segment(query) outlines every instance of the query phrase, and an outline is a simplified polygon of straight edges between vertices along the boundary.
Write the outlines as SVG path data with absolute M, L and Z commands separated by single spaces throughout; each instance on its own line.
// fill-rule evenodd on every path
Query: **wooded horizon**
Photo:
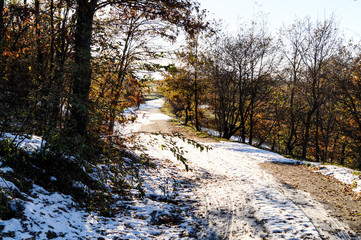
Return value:
M 340 38 L 334 18 L 317 21 L 308 18 L 296 20 L 287 27 L 282 28 L 279 36 L 272 36 L 261 21 L 242 25 L 237 33 L 225 33 L 218 23 L 205 21 L 205 13 L 196 1 L 160 1 L 92 0 L 10 1 L 0 0 L 0 121 L 1 133 L 35 134 L 43 137 L 49 145 L 61 152 L 76 153 L 80 159 L 89 159 L 99 154 L 99 148 L 93 148 L 94 140 L 99 144 L 114 132 L 114 125 L 123 121 L 121 115 L 127 107 L 139 105 L 143 100 L 151 79 L 138 73 L 145 71 L 164 71 L 164 80 L 157 83 L 175 114 L 186 124 L 194 126 L 198 130 L 209 127 L 218 131 L 224 139 L 238 134 L 242 142 L 260 146 L 265 143 L 273 150 L 296 157 L 361 168 L 361 75 L 360 45 Z M 181 31 L 187 35 L 186 45 L 174 53 L 180 64 L 163 66 L 150 61 L 164 56 L 159 49 L 152 48 L 151 39 L 158 37 L 174 42 Z M 199 108 L 201 104 L 208 108 Z

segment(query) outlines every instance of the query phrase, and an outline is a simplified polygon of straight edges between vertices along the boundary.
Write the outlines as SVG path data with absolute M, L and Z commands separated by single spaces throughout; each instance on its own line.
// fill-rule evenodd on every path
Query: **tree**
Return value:
M 287 119 L 288 130 L 286 136 L 286 147 L 287 153 L 292 155 L 297 142 L 299 138 L 300 120 L 301 120 L 299 114 L 297 114 L 301 109 L 301 101 L 297 93 L 301 90 L 300 82 L 302 78 L 303 67 L 302 62 L 301 47 L 306 39 L 305 38 L 303 30 L 303 21 L 296 21 L 290 28 L 281 30 L 281 35 L 283 39 L 282 44 L 282 56 L 284 57 L 286 65 L 284 72 L 285 75 L 282 76 L 284 84 L 288 87 L 285 95 L 288 96 L 287 116 L 290 116 Z
M 195 106 L 191 103 L 194 103 L 194 92 L 193 85 L 191 80 L 192 78 L 191 73 L 184 68 L 178 67 L 180 68 L 170 68 L 165 76 L 164 80 L 162 81 L 161 88 L 164 96 L 166 97 L 170 104 L 174 113 L 175 113 L 177 117 L 182 118 L 184 117 L 184 123 L 186 126 L 191 119 L 192 119 L 191 115 Z
M 4 12 L 4 6 L 5 0 L 0 0 L 0 42 L 2 42 L 3 37 L 5 34 L 4 17 L 3 18 Z M 0 56 L 2 53 L 2 51 L 1 51 L 2 47 L 0 45 L 0 53 L 1 53 Z
M 253 139 L 257 110 L 262 100 L 268 93 L 269 87 L 271 83 L 271 74 L 273 70 L 275 59 L 275 47 L 272 43 L 272 39 L 268 36 L 263 27 L 253 22 L 251 25 L 241 29 L 235 37 L 227 37 L 223 42 L 221 48 L 221 54 L 214 54 L 212 55 L 221 57 L 221 59 L 213 60 L 215 64 L 216 83 L 215 87 L 221 89 L 226 86 L 230 97 L 225 101 L 224 97 L 220 96 L 219 100 L 224 103 L 219 104 L 215 111 L 220 114 L 219 118 L 223 120 L 221 134 L 222 137 L 229 138 L 239 130 L 242 142 L 246 142 L 246 134 L 248 130 L 250 142 L 251 144 Z M 224 112 L 224 109 L 228 109 L 228 113 Z M 223 89 L 217 93 L 222 94 Z M 224 83 L 219 82 L 220 79 Z M 226 108 L 225 104 L 229 105 Z
M 113 8 L 99 16 L 95 23 L 95 32 L 93 41 L 96 47 L 94 51 L 97 57 L 92 63 L 94 68 L 94 72 L 92 80 L 92 99 L 102 113 L 100 117 L 107 122 L 109 135 L 113 133 L 116 120 L 124 108 L 132 105 L 138 105 L 142 100 L 141 88 L 135 86 L 143 83 L 146 79 L 144 76 L 146 71 L 152 71 L 157 69 L 156 65 L 149 62 L 153 59 L 159 57 L 158 50 L 152 43 L 155 38 L 164 37 L 166 40 L 173 39 L 176 29 L 169 23 L 163 23 L 158 19 L 152 19 L 148 14 L 136 9 L 120 8 Z M 99 105 L 100 101 L 104 102 Z
M 301 47 L 302 60 L 305 70 L 305 76 L 303 84 L 305 88 L 303 97 L 306 101 L 306 118 L 304 122 L 305 127 L 304 130 L 304 137 L 303 142 L 302 157 L 306 159 L 310 135 L 310 131 L 313 118 L 315 115 L 315 135 L 316 159 L 318 162 L 320 153 L 319 144 L 320 109 L 325 102 L 326 95 L 325 92 L 328 83 L 327 78 L 325 75 L 325 66 L 328 60 L 336 50 L 338 46 L 339 40 L 336 33 L 335 25 L 333 20 L 326 20 L 322 22 L 317 22 L 314 27 L 310 22 L 310 20 L 306 20 L 305 29 L 306 38 Z
M 125 7 L 133 9 L 138 9 L 149 14 L 149 18 L 158 18 L 183 27 L 186 31 L 193 32 L 195 28 L 201 26 L 191 17 L 193 11 L 198 9 L 198 5 L 194 2 L 189 0 L 185 1 L 172 1 L 168 0 L 156 1 L 133 1 L 121 0 L 117 1 L 79 0 L 77 2 L 75 37 L 74 50 L 74 61 L 75 61 L 72 79 L 72 94 L 71 113 L 75 126 L 74 131 L 81 136 L 86 136 L 86 129 L 88 122 L 89 96 L 91 77 L 91 40 L 93 29 L 93 25 L 94 15 L 97 10 L 109 6 L 116 6 Z
M 202 89 L 201 76 L 202 75 L 201 70 L 201 57 L 199 51 L 199 39 L 200 37 L 198 32 L 194 38 L 189 37 L 187 40 L 187 43 L 183 50 L 177 52 L 176 55 L 181 61 L 183 65 L 183 72 L 186 68 L 188 78 L 187 80 L 192 88 L 188 89 L 191 90 L 191 95 L 186 97 L 193 99 L 194 105 L 194 117 L 195 127 L 197 131 L 200 131 L 199 115 L 199 111 L 200 93 Z
M 361 96 L 361 84 L 360 80 L 361 74 L 361 55 L 359 54 L 355 56 L 351 51 L 346 48 L 343 48 L 332 62 L 332 75 L 336 80 L 336 85 L 338 100 L 339 105 L 336 112 L 337 114 L 338 125 L 342 135 L 337 139 L 340 143 L 340 150 L 338 154 L 341 164 L 349 164 L 360 169 L 361 163 Z M 350 46 L 353 51 L 358 50 L 354 46 Z

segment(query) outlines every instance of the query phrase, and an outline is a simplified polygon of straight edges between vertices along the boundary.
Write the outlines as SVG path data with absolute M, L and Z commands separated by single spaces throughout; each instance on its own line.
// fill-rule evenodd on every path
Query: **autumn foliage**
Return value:
M 124 109 L 133 106 L 137 106 L 144 101 L 144 88 L 151 79 L 150 72 L 151 61 L 159 56 L 158 49 L 153 47 L 151 40 L 155 38 L 162 38 L 167 41 L 173 40 L 180 30 L 186 30 L 191 36 L 196 28 L 202 28 L 202 24 L 193 19 L 193 13 L 199 11 L 199 5 L 194 1 L 114 1 L 80 0 L 76 1 L 58 0 L 44 1 L 40 0 L 30 1 L 8 1 L 0 0 L 0 132 L 13 132 L 19 134 L 34 134 L 43 136 L 45 141 L 49 144 L 62 146 L 70 152 L 79 152 L 81 158 L 89 158 L 92 153 L 88 151 L 95 139 L 103 139 L 114 134 L 114 128 L 117 123 L 126 120 L 121 116 Z
M 196 61 L 198 65 L 197 79 L 202 79 L 198 84 L 199 94 L 198 99 L 206 120 L 202 120 L 204 128 L 217 130 L 220 137 L 228 139 L 232 136 L 238 136 L 239 141 L 262 147 L 292 156 L 315 161 L 346 165 L 357 168 L 361 168 L 361 119 L 360 50 L 358 45 L 346 44 L 339 36 L 333 19 L 314 22 L 307 18 L 303 20 L 298 20 L 290 26 L 282 29 L 278 38 L 270 35 L 265 25 L 257 22 L 241 25 L 238 32 L 233 35 L 213 30 L 222 28 L 216 26 L 200 40 Z M 196 107 L 193 103 L 196 91 L 192 85 L 195 81 L 194 72 L 194 64 L 189 64 L 189 59 L 195 56 L 195 48 L 189 53 L 190 45 L 186 45 L 182 55 L 177 55 L 182 67 L 169 73 L 163 82 L 163 90 L 176 114 L 187 124 L 195 125 L 195 114 L 190 118 L 188 113 L 194 113 Z

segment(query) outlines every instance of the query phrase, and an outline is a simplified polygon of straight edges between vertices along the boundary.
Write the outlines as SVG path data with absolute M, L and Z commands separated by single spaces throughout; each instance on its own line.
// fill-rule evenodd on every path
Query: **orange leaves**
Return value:
M 352 73 L 351 77 L 354 84 L 361 85 L 360 79 L 361 75 L 361 55 L 357 58 L 356 58 L 352 66 Z

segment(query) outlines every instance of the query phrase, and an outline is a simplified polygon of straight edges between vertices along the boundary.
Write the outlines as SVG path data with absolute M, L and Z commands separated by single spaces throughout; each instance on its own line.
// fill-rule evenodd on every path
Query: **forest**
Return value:
M 146 156 L 137 157 L 125 145 L 125 139 L 115 133 L 114 127 L 129 120 L 121 113 L 128 107 L 137 106 L 144 101 L 144 96 L 152 79 L 148 72 L 168 67 L 151 62 L 163 56 L 162 52 L 153 44 L 153 39 L 172 42 L 181 31 L 192 37 L 195 32 L 205 28 L 205 24 L 197 20 L 196 13 L 200 13 L 199 4 L 193 1 L 156 0 L 152 1 L 114 0 L 52 0 L 48 1 L 38 0 L 0 0 L 0 164 L 14 169 L 13 173 L 1 172 L 0 179 L 6 183 L 6 179 L 14 181 L 21 191 L 29 191 L 31 184 L 35 183 L 48 189 L 69 194 L 87 206 L 88 210 L 99 209 L 105 215 L 109 215 L 109 203 L 114 202 L 109 195 L 112 191 L 124 193 L 125 189 L 136 188 L 143 194 L 138 170 L 143 166 L 148 166 Z M 16 191 L 7 191 L 8 186 L 1 185 L 0 200 L 0 219 L 11 219 L 16 213 L 10 202 L 20 194 Z M 34 136 L 40 136 L 41 142 L 39 150 L 30 153 L 21 146 Z M 112 189 L 107 189 L 104 184 L 109 174 L 98 172 L 96 165 L 104 163 L 110 166 Z M 91 175 L 97 172 L 103 177 L 95 179 Z M 79 191 L 79 182 L 88 186 Z M 129 164 L 129 158 L 134 160 Z
M 229 33 L 219 20 L 209 20 L 207 13 L 195 0 L 0 0 L 0 238 L 17 236 L 21 240 L 32 228 L 31 236 L 46 239 L 65 236 L 114 236 L 116 240 L 124 231 L 119 228 L 116 232 L 99 230 L 105 225 L 95 223 L 94 231 L 87 226 L 96 218 L 113 217 L 114 225 L 121 223 L 127 231 L 140 237 L 174 233 L 161 230 L 164 224 L 170 228 L 179 227 L 179 236 L 187 231 L 180 227 L 185 222 L 196 227 L 191 232 L 194 236 L 210 234 L 213 230 L 212 221 L 222 223 L 222 213 L 211 213 L 210 229 L 202 233 L 196 228 L 202 225 L 211 210 L 205 207 L 204 215 L 194 212 L 193 202 L 207 202 L 209 192 L 220 199 L 213 198 L 214 204 L 224 204 L 226 214 L 238 214 L 237 221 L 249 220 L 248 228 L 239 227 L 247 237 L 252 229 L 258 237 L 284 233 L 305 236 L 295 214 L 294 233 L 284 223 L 282 232 L 271 222 L 288 217 L 279 211 L 287 201 L 287 211 L 294 212 L 288 197 L 268 203 L 268 175 L 257 165 L 264 161 L 261 155 L 286 164 L 300 165 L 302 159 L 311 162 L 345 166 L 357 170 L 361 170 L 361 43 L 345 38 L 334 17 L 317 20 L 306 17 L 284 26 L 276 31 L 269 28 L 265 19 L 240 22 L 238 31 Z M 164 109 L 182 125 L 201 135 L 211 133 L 223 141 L 207 145 L 179 134 L 149 133 L 121 134 L 120 129 L 136 121 L 136 116 L 128 113 L 148 100 L 160 97 L 146 106 L 159 110 L 164 97 Z M 43 220 L 41 215 L 36 219 L 30 219 L 36 213 L 27 211 L 37 204 L 44 209 L 50 205 L 61 206 L 55 210 L 45 210 L 37 214 L 57 215 L 57 219 L 74 214 L 72 219 L 62 220 L 75 231 L 49 228 L 34 230 Z M 259 220 L 258 213 L 262 215 L 266 204 L 274 207 L 276 213 L 269 217 L 270 222 Z M 23 232 L 11 229 L 15 222 L 5 222 L 22 218 Z M 231 211 L 231 200 L 222 198 L 229 193 L 242 211 Z M 272 198 L 281 196 L 277 183 L 272 182 Z M 342 194 L 357 187 L 359 174 L 351 184 Z M 24 144 L 36 142 L 38 149 L 25 149 Z M 211 181 L 202 169 L 208 167 L 215 180 Z M 142 223 L 142 231 L 136 232 L 132 222 Z M 157 231 L 147 233 L 148 226 L 156 226 Z M 351 217 L 360 217 L 356 210 L 350 210 Z M 254 211 L 249 201 L 259 201 Z M 44 200 L 48 197 L 58 203 L 54 204 Z M 133 216 L 123 221 L 117 220 L 128 215 Z M 228 185 L 228 177 L 232 177 L 233 185 Z M 274 155 L 259 148 L 282 154 Z M 247 145 L 226 141 L 232 139 Z M 351 192 L 352 200 L 360 198 Z M 263 226 L 266 233 L 256 231 Z M 171 46 L 177 50 L 169 50 L 164 46 Z M 235 182 L 241 172 L 241 182 Z M 198 194 L 203 194 L 198 200 L 194 200 Z M 58 226 L 54 219 L 53 226 Z
M 198 131 L 204 128 L 216 129 L 222 138 L 228 139 L 235 134 L 241 142 L 259 146 L 266 144 L 274 151 L 305 159 L 351 166 L 357 168 L 361 167 L 360 50 L 359 45 L 343 38 L 333 17 L 318 22 L 308 18 L 296 20 L 292 25 L 281 28 L 278 36 L 273 36 L 262 21 L 240 24 L 238 33 L 226 33 L 218 23 L 205 21 L 205 14 L 194 1 L 76 1 L 62 0 L 22 2 L 22 1 L 0 2 L 0 38 L 1 104 L 0 113 L 1 133 L 33 134 L 42 136 L 46 143 L 62 152 L 77 152 L 80 158 L 90 158 L 90 143 L 113 134 L 115 123 L 123 121 L 121 115 L 125 108 L 138 105 L 144 100 L 144 94 L 152 79 L 150 71 L 165 71 L 163 82 L 156 81 L 174 112 L 186 124 L 194 126 Z M 164 57 L 164 53 L 153 43 L 155 38 L 173 42 L 181 31 L 186 37 L 186 43 L 172 55 L 176 62 L 166 67 L 153 62 Z
M 238 32 L 230 34 L 219 29 L 224 29 L 219 23 L 205 20 L 205 11 L 200 10 L 198 2 L 189 1 L 104 1 L 94 0 L 8 1 L 1 0 L 0 5 L 0 86 L 0 133 L 11 132 L 19 135 L 30 134 L 42 136 L 47 148 L 51 148 L 56 152 L 75 154 L 79 159 L 89 159 L 97 155 L 113 135 L 115 124 L 125 121 L 122 112 L 129 106 L 139 106 L 151 82 L 156 83 L 163 93 L 174 113 L 187 125 L 192 125 L 199 131 L 204 128 L 217 130 L 220 137 L 228 139 L 232 136 L 239 136 L 240 142 L 258 146 L 265 144 L 272 150 L 298 158 L 344 165 L 356 168 L 361 168 L 361 118 L 360 45 L 343 38 L 333 17 L 318 22 L 308 18 L 295 20 L 292 24 L 279 30 L 278 36 L 273 36 L 263 21 L 240 23 Z M 170 55 L 163 52 L 153 41 L 169 41 L 174 43 L 180 32 L 186 39 L 186 44 Z M 164 80 L 155 82 L 150 75 L 152 71 L 162 71 Z M 165 66 L 153 62 L 166 57 L 175 61 Z
M 8 132 L 19 134 L 33 134 L 41 136 L 49 146 L 59 147 L 58 151 L 77 153 L 80 158 L 90 158 L 89 147 L 95 141 L 103 141 L 104 137 L 112 135 L 115 121 L 122 121 L 120 115 L 125 108 L 136 105 L 143 101 L 143 92 L 150 79 L 147 73 L 149 69 L 162 67 L 154 64 L 149 60 L 161 57 L 160 51 L 152 46 L 151 39 L 156 38 L 172 41 L 180 30 L 192 35 L 195 30 L 205 28 L 192 16 L 199 6 L 191 1 L 112 1 L 84 0 L 74 1 L 70 0 L 34 1 L 0 1 L 0 6 L 0 69 L 1 83 L 0 89 L 1 106 L 0 111 L 1 133 Z
M 214 23 L 209 31 L 200 33 L 193 39 L 189 39 L 183 48 L 175 53 L 180 67 L 169 70 L 162 83 L 162 89 L 174 113 L 186 124 L 192 124 L 198 131 L 203 128 L 217 130 L 220 137 L 228 139 L 233 136 L 238 136 L 240 142 L 270 149 L 295 158 L 308 159 L 312 161 L 344 165 L 355 168 L 361 168 L 361 146 L 360 63 L 360 45 L 351 41 L 347 41 L 337 27 L 336 21 L 332 18 L 315 21 L 309 18 L 295 20 L 291 25 L 280 28 L 278 36 L 273 36 L 263 21 L 240 24 L 238 32 L 230 34 L 220 30 L 225 28 Z

